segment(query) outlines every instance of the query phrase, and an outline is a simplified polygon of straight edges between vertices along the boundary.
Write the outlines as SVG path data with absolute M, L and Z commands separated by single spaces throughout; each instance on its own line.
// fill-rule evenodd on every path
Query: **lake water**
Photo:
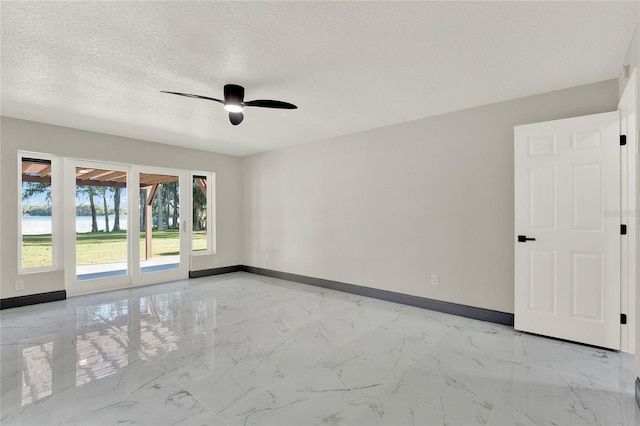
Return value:
M 25 235 L 51 234 L 51 216 L 28 216 L 22 218 L 22 234 Z M 91 228 L 92 220 L 91 216 L 76 216 L 76 233 L 82 233 L 91 232 Z M 104 231 L 105 225 L 104 216 L 97 215 L 97 224 L 100 231 Z M 127 215 L 120 215 L 120 226 L 123 230 L 127 228 Z M 114 215 L 109 215 L 109 227 L 112 229 L 114 221 Z

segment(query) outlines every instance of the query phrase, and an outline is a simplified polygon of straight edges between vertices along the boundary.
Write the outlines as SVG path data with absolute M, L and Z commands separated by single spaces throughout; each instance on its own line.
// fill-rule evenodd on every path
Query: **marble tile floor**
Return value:
M 0 424 L 5 425 L 112 425 L 116 424 L 177 425 L 640 425 L 640 413 L 633 396 L 633 357 L 626 354 L 519 333 L 512 328 L 320 288 L 246 273 L 237 273 L 78 297 L 58 302 L 0 311 Z

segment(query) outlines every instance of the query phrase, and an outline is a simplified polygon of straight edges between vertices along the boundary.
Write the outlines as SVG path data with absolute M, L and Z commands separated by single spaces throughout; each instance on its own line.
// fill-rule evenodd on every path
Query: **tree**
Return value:
M 175 230 L 175 228 L 179 228 L 178 220 L 179 202 L 179 193 L 178 182 L 174 182 L 170 185 L 172 186 L 173 194 L 173 207 L 172 226 Z
M 163 188 L 161 208 L 162 208 L 164 221 L 163 220 L 163 225 L 164 229 L 170 228 L 170 224 L 169 220 L 170 220 L 168 200 L 169 198 L 169 189 L 167 185 L 168 184 L 162 184 Z
M 164 212 L 165 214 L 164 205 L 164 200 L 165 196 L 164 185 L 160 184 L 158 187 L 156 195 L 157 203 L 157 230 L 160 231 L 165 229 L 164 222 Z
M 96 195 L 95 187 L 91 186 L 76 186 L 76 197 L 82 194 L 87 194 L 89 199 L 89 209 L 92 219 L 92 223 L 91 232 L 98 232 L 97 217 L 97 211 L 94 200 L 94 195 Z M 77 205 L 76 210 L 76 214 L 80 215 L 85 215 L 82 207 L 79 212 Z M 77 213 L 82 212 L 82 214 Z
M 89 186 L 85 187 L 89 197 L 91 214 L 92 218 L 92 225 L 91 232 L 94 233 L 99 231 L 97 223 L 97 217 L 94 199 L 95 188 L 92 186 Z
M 206 196 L 204 192 L 200 187 L 194 178 L 192 185 L 193 207 L 193 227 L 194 231 L 206 230 Z
M 114 224 L 112 230 L 113 232 L 117 231 L 121 231 L 119 218 L 120 204 L 121 188 L 117 187 L 115 188 L 114 189 L 114 197 L 113 195 L 114 203 Z
M 146 205 L 148 193 L 149 192 L 145 189 L 141 189 L 139 190 L 140 210 L 140 229 L 146 229 Z
M 48 204 L 52 203 L 51 202 L 51 183 L 46 183 L 22 182 L 22 200 L 25 201 L 33 197 L 41 194 L 45 194 L 45 198 Z
M 105 228 L 105 232 L 109 232 L 110 227 L 109 226 L 109 211 L 107 201 L 107 195 L 108 187 L 98 187 L 98 192 L 101 196 L 102 194 L 104 210 Z

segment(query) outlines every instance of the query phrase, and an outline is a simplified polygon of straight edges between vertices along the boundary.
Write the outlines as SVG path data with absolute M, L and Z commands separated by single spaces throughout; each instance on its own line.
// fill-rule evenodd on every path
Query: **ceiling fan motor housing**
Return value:
M 224 92 L 225 104 L 231 104 L 242 105 L 244 98 L 244 88 L 241 86 L 233 84 L 228 84 L 224 86 Z

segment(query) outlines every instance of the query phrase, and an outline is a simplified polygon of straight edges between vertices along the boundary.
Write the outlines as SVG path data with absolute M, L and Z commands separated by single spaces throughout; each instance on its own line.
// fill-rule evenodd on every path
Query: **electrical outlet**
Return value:
M 431 277 L 431 285 L 434 286 L 438 286 L 439 284 L 439 278 L 437 274 L 432 274 Z
M 24 280 L 16 280 L 15 283 L 15 291 L 23 291 L 24 289 Z

